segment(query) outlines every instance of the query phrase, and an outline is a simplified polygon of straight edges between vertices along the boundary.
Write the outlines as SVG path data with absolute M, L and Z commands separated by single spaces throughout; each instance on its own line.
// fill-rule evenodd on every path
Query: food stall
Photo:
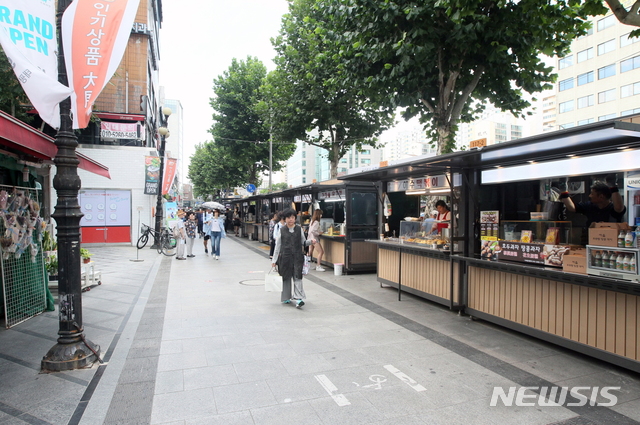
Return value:
M 447 278 L 446 274 L 434 279 L 439 269 L 434 260 L 447 264 L 447 258 L 442 251 L 389 238 L 369 242 L 379 247 L 378 280 L 443 304 L 449 296 L 451 307 L 457 304 L 468 314 L 636 371 L 640 371 L 640 283 L 637 232 L 630 236 L 632 246 L 618 246 L 621 235 L 626 239 L 636 224 L 640 199 L 637 195 L 640 164 L 640 116 L 621 120 L 609 120 L 495 145 L 380 169 L 343 177 L 352 180 L 378 180 L 380 193 L 392 181 L 449 171 L 462 176 L 452 231 L 449 255 L 451 291 L 438 292 L 433 283 Z M 566 211 L 557 198 L 558 193 L 567 191 L 575 203 L 588 201 L 591 184 L 600 180 L 616 183 L 627 207 L 627 223 L 598 223 L 586 229 L 584 216 Z M 419 265 L 415 262 L 419 252 L 429 252 L 432 264 Z
M 371 183 L 348 182 L 337 180 L 330 180 L 310 185 L 305 191 L 313 193 L 312 209 L 319 208 L 324 212 L 320 222 L 321 230 L 320 241 L 325 251 L 322 264 L 332 267 L 336 264 L 341 264 L 345 273 L 376 271 L 376 264 L 377 250 L 375 246 L 365 243 L 367 239 L 375 238 L 378 234 L 377 209 L 378 200 L 376 189 Z
M 437 157 L 424 158 L 341 177 L 350 181 L 376 181 L 380 201 L 378 206 L 380 219 L 378 235 L 366 242 L 377 247 L 377 278 L 380 284 L 398 288 L 398 298 L 405 291 L 458 310 L 462 307 L 461 262 L 451 260 L 451 253 L 464 252 L 466 236 L 463 229 L 458 229 L 460 220 L 467 220 L 467 211 L 461 197 L 464 181 L 464 158 L 450 154 Z M 434 219 L 431 214 L 435 200 L 444 200 L 451 210 L 449 220 L 441 222 Z

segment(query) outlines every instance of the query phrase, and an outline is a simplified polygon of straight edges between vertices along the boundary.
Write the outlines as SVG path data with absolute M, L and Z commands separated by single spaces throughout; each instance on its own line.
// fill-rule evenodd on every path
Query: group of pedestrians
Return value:
M 225 226 L 226 220 L 224 215 L 217 209 L 212 211 L 207 209 L 198 214 L 193 211 L 178 210 L 174 234 L 176 238 L 177 247 L 176 260 L 184 260 L 195 257 L 193 253 L 193 249 L 196 239 L 200 236 L 203 240 L 205 254 L 209 253 L 208 245 L 211 240 L 211 254 L 217 261 L 220 257 L 220 245 L 221 239 L 226 238 L 226 233 Z

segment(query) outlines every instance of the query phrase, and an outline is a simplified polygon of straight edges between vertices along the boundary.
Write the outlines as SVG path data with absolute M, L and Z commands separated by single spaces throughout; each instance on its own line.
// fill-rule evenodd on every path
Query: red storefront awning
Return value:
M 4 146 L 10 150 L 19 152 L 46 163 L 52 163 L 57 153 L 57 147 L 53 138 L 16 119 L 16 118 L 0 110 L 0 146 Z M 90 158 L 85 155 L 75 152 L 79 160 L 79 168 L 106 177 L 110 179 L 109 171 L 107 167 Z

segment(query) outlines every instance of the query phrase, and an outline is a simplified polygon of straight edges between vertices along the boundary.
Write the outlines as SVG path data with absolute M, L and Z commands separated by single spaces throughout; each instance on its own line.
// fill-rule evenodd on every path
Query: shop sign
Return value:
M 487 140 L 486 138 L 483 138 L 471 141 L 469 146 L 471 150 L 473 148 L 478 148 L 487 146 Z
M 318 195 L 318 199 L 323 200 L 334 198 L 344 199 L 346 194 L 344 189 L 338 189 L 334 190 L 319 192 Z
M 294 202 L 299 202 L 310 203 L 312 200 L 312 196 L 309 194 L 305 194 L 303 195 L 298 195 L 294 196 Z
M 102 121 L 101 124 L 101 139 L 135 139 L 137 140 L 144 139 L 144 128 L 137 123 L 118 123 Z
M 528 263 L 541 264 L 545 264 L 545 260 L 543 254 L 544 245 L 540 244 L 521 243 L 517 242 L 499 241 L 500 250 L 497 257 L 501 260 L 505 260 Z
M 413 178 L 405 180 L 389 182 L 387 188 L 387 192 L 397 192 L 411 190 L 433 189 L 440 188 L 448 188 L 448 183 L 445 175 L 439 175 L 437 176 L 430 176 L 413 179 Z
M 627 177 L 625 179 L 625 185 L 628 190 L 640 190 L 640 172 L 636 171 L 632 171 L 634 172 L 629 172 L 627 173 Z
M 481 240 L 498 240 L 499 224 L 499 211 L 480 211 L 481 236 Z

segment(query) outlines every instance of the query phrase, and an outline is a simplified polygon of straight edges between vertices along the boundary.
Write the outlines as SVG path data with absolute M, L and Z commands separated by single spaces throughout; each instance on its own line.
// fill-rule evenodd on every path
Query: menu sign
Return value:
M 338 190 L 334 190 L 319 192 L 318 197 L 318 199 L 325 200 L 325 199 L 338 198 L 342 200 L 344 200 L 346 193 L 347 192 L 343 189 L 336 189 Z
M 439 175 L 437 176 L 433 176 L 389 182 L 387 186 L 387 192 L 394 192 L 412 190 L 432 189 L 439 188 L 448 188 L 449 186 L 448 181 L 445 175 Z
M 103 226 L 129 226 L 131 223 L 131 192 L 127 190 L 81 190 L 79 193 L 79 199 L 81 210 L 84 215 L 80 222 L 80 226 L 84 227 Z
M 499 260 L 505 260 L 538 264 L 545 264 L 545 256 L 543 255 L 544 249 L 544 245 L 504 241 L 500 241 L 499 244 L 500 248 L 499 255 Z
M 498 240 L 499 224 L 499 211 L 480 211 L 481 240 Z

